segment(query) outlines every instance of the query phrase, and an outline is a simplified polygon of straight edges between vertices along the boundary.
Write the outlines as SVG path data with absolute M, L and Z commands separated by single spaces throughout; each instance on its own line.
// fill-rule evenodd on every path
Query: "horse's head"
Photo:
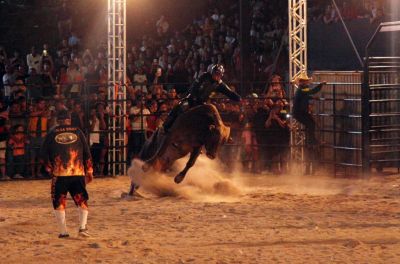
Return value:
M 230 128 L 222 124 L 222 125 L 218 126 L 212 125 L 209 126 L 209 132 L 204 145 L 205 145 L 206 153 L 207 157 L 211 159 L 215 159 L 219 148 L 220 146 L 228 141 L 230 133 Z

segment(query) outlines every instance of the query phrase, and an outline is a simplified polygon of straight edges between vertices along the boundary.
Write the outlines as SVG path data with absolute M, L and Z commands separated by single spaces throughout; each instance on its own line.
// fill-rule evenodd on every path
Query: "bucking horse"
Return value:
M 156 130 L 150 138 L 144 144 L 139 154 L 138 158 L 144 162 L 142 169 L 147 172 L 151 167 L 156 171 L 166 171 L 171 168 L 174 162 L 190 153 L 190 157 L 183 170 L 178 173 L 173 180 L 178 184 L 183 181 L 189 169 L 194 165 L 204 146 L 206 155 L 209 159 L 215 159 L 220 146 L 229 140 L 230 128 L 224 124 L 216 107 L 210 104 L 204 104 L 192 108 L 181 114 L 174 123 L 167 134 L 164 133 L 162 128 Z M 129 195 L 133 195 L 138 185 L 132 181 Z

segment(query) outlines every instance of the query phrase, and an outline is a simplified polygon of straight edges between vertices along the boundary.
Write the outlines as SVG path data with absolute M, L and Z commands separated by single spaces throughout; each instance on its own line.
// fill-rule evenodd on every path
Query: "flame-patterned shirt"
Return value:
M 75 176 L 84 176 L 88 173 L 92 174 L 93 170 L 92 161 L 89 146 L 83 133 L 78 127 L 62 125 L 56 127 L 47 134 L 41 149 L 41 159 L 47 171 L 54 176 L 58 177 Z

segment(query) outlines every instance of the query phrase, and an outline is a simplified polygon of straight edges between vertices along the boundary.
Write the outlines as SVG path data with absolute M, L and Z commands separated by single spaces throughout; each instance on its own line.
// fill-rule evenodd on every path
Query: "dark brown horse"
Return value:
M 146 170 L 151 167 L 157 171 L 166 171 L 172 166 L 174 162 L 190 153 L 190 157 L 184 169 L 175 176 L 174 180 L 177 184 L 183 181 L 188 171 L 195 163 L 201 152 L 202 147 L 204 146 L 208 158 L 215 160 L 219 147 L 229 140 L 230 128 L 224 125 L 220 116 L 215 106 L 207 104 L 192 108 L 178 117 L 166 136 L 159 129 L 147 140 L 139 154 L 139 159 L 145 162 L 142 169 Z M 136 184 L 132 182 L 130 194 L 133 194 Z

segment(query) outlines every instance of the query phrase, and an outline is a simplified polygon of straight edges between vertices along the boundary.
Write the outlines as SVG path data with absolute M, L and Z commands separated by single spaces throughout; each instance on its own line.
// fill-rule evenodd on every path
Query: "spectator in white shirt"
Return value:
M 129 160 L 136 157 L 139 153 L 146 139 L 147 122 L 147 118 L 150 114 L 150 111 L 146 107 L 144 103 L 144 98 L 139 97 L 136 102 L 134 106 L 130 109 L 129 118 L 131 127 L 131 131 L 128 138 L 128 156 Z
M 4 86 L 3 97 L 4 95 L 4 99 L 8 104 L 11 94 L 11 89 L 14 84 L 15 84 L 16 78 L 13 67 L 10 65 L 6 65 L 5 69 L 6 73 L 4 74 L 2 78 Z
M 135 91 L 139 91 L 138 90 L 144 93 L 147 93 L 147 77 L 145 73 L 144 72 L 142 67 L 141 67 L 137 70 L 139 71 L 135 74 L 134 75 L 133 79 L 135 90 Z
M 34 68 L 35 69 L 37 73 L 41 73 L 42 65 L 41 66 L 42 61 L 42 57 L 40 54 L 36 53 L 36 51 L 35 47 L 32 47 L 31 49 L 31 53 L 27 55 L 27 61 L 28 69 L 30 69 Z M 29 71 L 30 74 L 30 70 Z

